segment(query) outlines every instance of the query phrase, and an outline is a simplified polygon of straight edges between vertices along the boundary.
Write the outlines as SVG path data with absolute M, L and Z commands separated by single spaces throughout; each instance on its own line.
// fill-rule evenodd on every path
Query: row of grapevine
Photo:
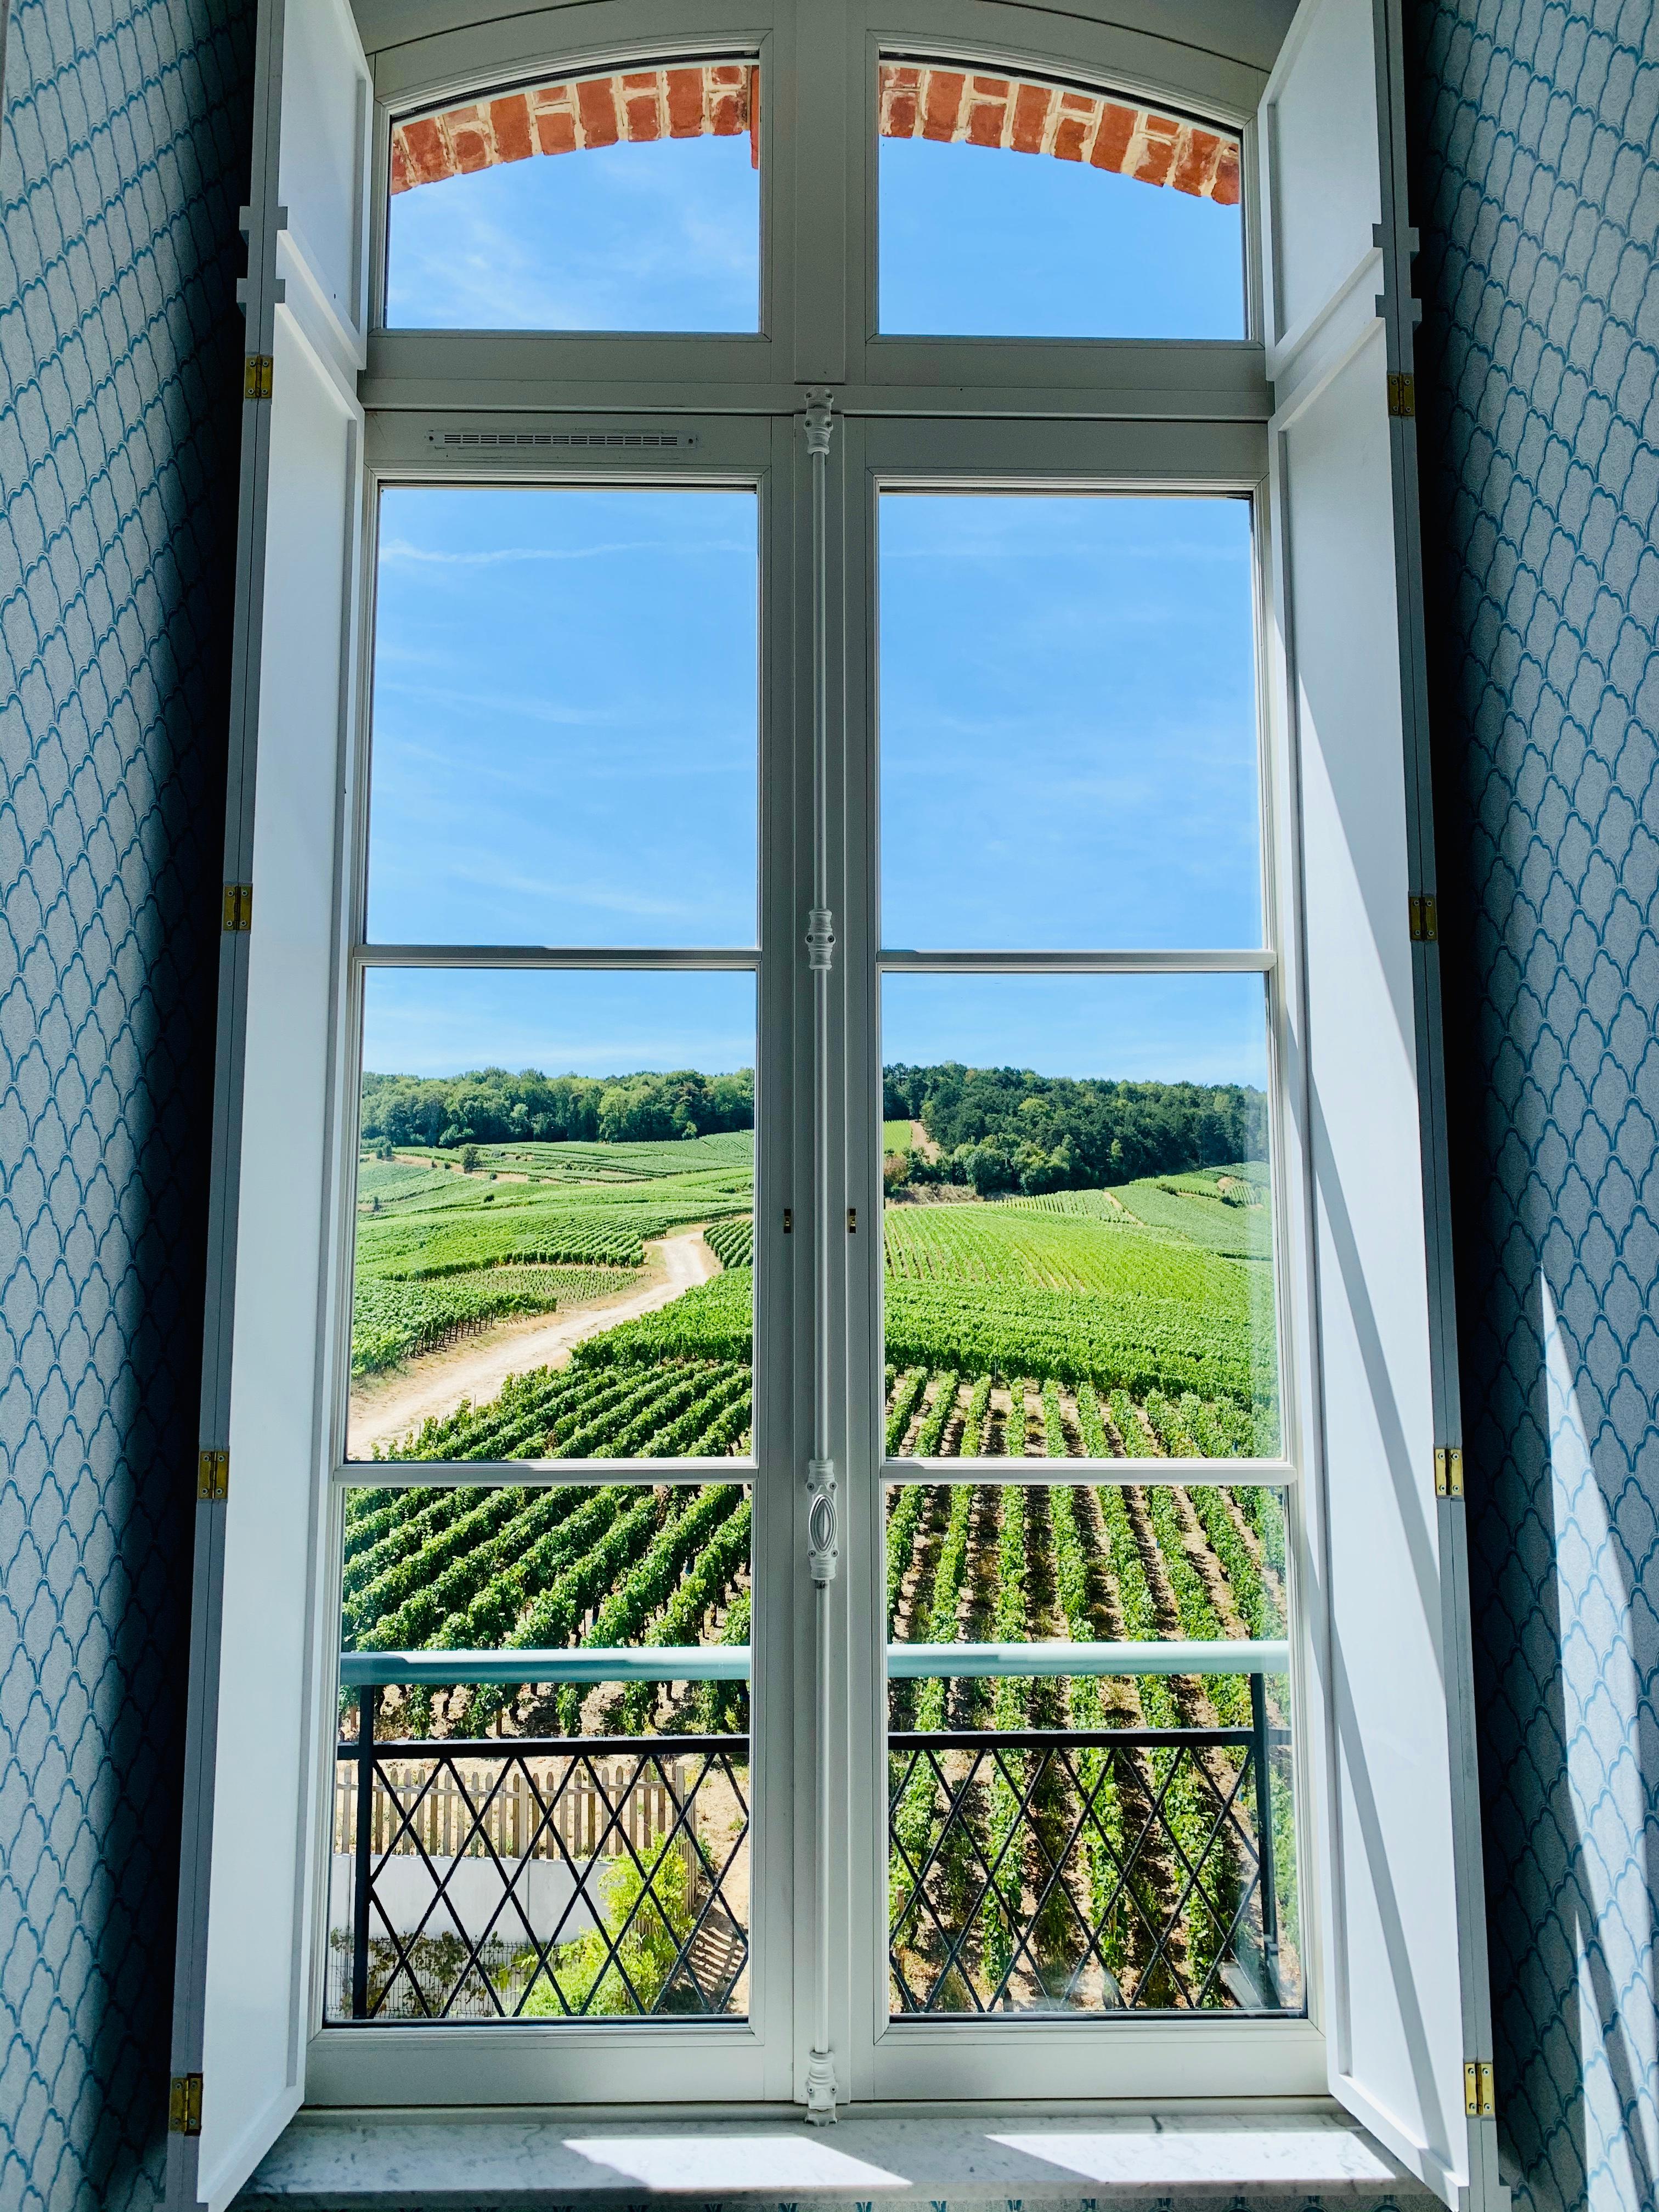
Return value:
M 506 1264 L 455 1270 L 432 1279 L 359 1276 L 354 1297 L 351 1360 L 354 1378 L 371 1375 L 439 1348 L 504 1319 L 545 1312 L 599 1298 L 628 1287 L 637 1279 L 636 1261 L 617 1266 Z M 548 1256 L 568 1260 L 577 1255 L 562 1254 Z
M 1232 1398 L 1207 1398 L 1189 1390 L 1173 1399 L 1154 1387 L 1138 1401 L 1123 1389 L 1108 1389 L 1108 1398 L 1126 1408 L 1122 1424 L 1102 1419 L 1100 1393 L 1091 1378 L 1069 1385 L 1032 1370 L 978 1374 L 920 1364 L 889 1372 L 885 1433 L 888 1455 L 911 1458 L 994 1456 L 1190 1456 L 1220 1459 L 1260 1455 L 1264 1446 L 1261 1420 Z
M 705 1241 L 726 1268 L 752 1267 L 754 1246 L 754 1226 L 751 1214 L 711 1223 L 704 1231 Z
M 950 1975 L 934 2001 L 955 2010 L 985 2002 L 1005 1972 L 1076 1981 L 1081 1926 L 1103 1922 L 1103 1969 L 1133 2002 L 1179 2004 L 1219 1965 L 1237 1972 L 1226 1937 L 1242 1869 L 1225 1845 L 1211 1856 L 1206 1883 L 1218 1909 L 1195 1887 L 1187 1897 L 1177 1938 L 1155 1956 L 1152 1937 L 1214 1831 L 1216 1794 L 1235 1784 L 1237 1753 L 1203 1753 L 1209 1780 L 1171 1747 L 1126 1757 L 1089 1749 L 1076 1753 L 1076 1793 L 1044 1768 L 1029 1796 L 1026 1754 L 1003 1755 L 995 1779 L 963 1800 L 953 1830 L 930 1771 L 898 1772 L 892 1888 L 894 1943 L 922 1981 L 941 1941 L 907 1869 L 939 1853 L 928 1885 L 933 1913 L 951 1929 L 967 1894 L 961 1860 L 993 1872 L 978 1929 L 963 1948 L 974 1983 Z M 1261 1528 L 1283 1522 L 1277 1497 L 1261 1490 L 1065 1486 L 1054 1490 L 908 1486 L 890 1494 L 887 1575 L 890 1630 L 908 1640 L 1212 1637 L 1282 1632 L 1282 1581 L 1267 1561 Z M 1097 1729 L 1109 1723 L 1165 1728 L 1249 1723 L 1249 1686 L 1242 1677 L 1196 1680 L 1079 1678 L 998 1681 L 988 1701 L 983 1685 L 894 1682 L 894 1726 L 957 1727 Z M 1294 1822 L 1284 1775 L 1273 1786 L 1279 1903 L 1293 1973 L 1296 1928 Z M 1018 1959 L 1010 1948 L 1024 1895 L 1081 1832 L 1064 1882 L 1022 1931 Z M 1161 1807 L 1173 1857 L 1147 1842 L 1152 1806 Z M 1218 1979 L 1209 2002 L 1237 2002 L 1241 1982 Z M 1010 1844 L 1015 1814 L 1023 1802 L 1028 1836 Z M 1091 1392 L 1085 1410 L 1096 1425 L 1103 1411 Z M 1087 1801 L 1099 1823 L 1079 1820 L 1079 1801 Z M 1057 1393 L 1048 1389 L 1042 1410 L 1053 1418 Z

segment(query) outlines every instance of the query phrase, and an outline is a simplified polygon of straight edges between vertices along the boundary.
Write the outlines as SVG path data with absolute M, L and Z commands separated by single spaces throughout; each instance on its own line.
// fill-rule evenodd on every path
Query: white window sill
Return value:
M 462 2207 L 630 2211 L 657 2197 L 690 2199 L 688 2212 L 722 2212 L 726 2205 L 798 2212 L 1106 2212 L 1118 2205 L 1166 2212 L 1241 2203 L 1253 2212 L 1304 2212 L 1312 2197 L 1325 2212 L 1425 2212 L 1438 2203 L 1335 2106 L 1303 2101 L 1292 2106 L 1105 2116 L 1096 2107 L 1066 2114 L 1026 2106 L 1000 2112 L 852 2108 L 832 2129 L 809 2127 L 793 2107 L 714 2117 L 635 2118 L 637 2107 L 564 2113 L 301 2112 L 237 2198 L 234 2212 L 455 2212 Z

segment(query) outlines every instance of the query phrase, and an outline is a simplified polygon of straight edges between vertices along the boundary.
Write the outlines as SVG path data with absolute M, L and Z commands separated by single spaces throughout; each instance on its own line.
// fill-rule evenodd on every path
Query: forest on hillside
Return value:
M 600 1077 L 549 1076 L 532 1069 L 514 1073 L 493 1066 L 448 1079 L 366 1073 L 362 1083 L 361 1129 L 364 1144 L 452 1148 L 480 1144 L 583 1142 L 642 1143 L 696 1137 L 751 1128 L 754 1117 L 753 1070 L 710 1075 L 694 1069 Z
M 947 1063 L 928 1066 L 891 1066 L 884 1071 L 884 1117 L 919 1122 L 940 1155 L 936 1160 L 913 1150 L 890 1173 L 889 1181 L 969 1184 L 982 1195 L 1088 1188 L 1267 1156 L 1266 1095 L 1250 1086 L 1047 1077 L 1012 1067 L 978 1069 Z M 447 1079 L 369 1073 L 363 1079 L 361 1131 L 365 1145 L 447 1148 L 521 1142 L 646 1143 L 747 1130 L 754 1126 L 753 1070 L 710 1075 L 693 1069 L 595 1077 L 488 1068 Z
M 884 1071 L 884 1117 L 919 1122 L 941 1156 L 932 1161 L 912 1150 L 888 1182 L 970 1183 L 981 1195 L 1019 1189 L 1030 1194 L 1097 1187 L 1267 1156 L 1266 1093 L 1246 1085 L 1045 1077 L 1014 1068 L 972 1069 L 957 1062 L 927 1066 L 890 1066 Z

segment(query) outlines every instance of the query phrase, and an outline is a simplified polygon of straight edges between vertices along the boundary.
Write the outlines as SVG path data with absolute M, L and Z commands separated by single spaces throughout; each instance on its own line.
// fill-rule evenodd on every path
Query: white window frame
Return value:
M 238 1438 L 255 1372 L 247 1286 L 268 1255 L 238 1249 L 238 1219 L 268 1238 L 240 1163 L 244 1056 L 270 1037 L 276 1002 L 264 933 L 277 946 L 307 915 L 304 871 L 262 867 L 252 951 L 233 932 L 222 972 L 204 1455 L 233 1448 L 229 1496 L 206 1473 L 200 1504 L 174 2071 L 203 2075 L 203 2136 L 174 2136 L 172 2201 L 224 2204 L 301 2096 L 320 2102 L 544 2103 L 627 2095 L 610 2053 L 673 2048 L 676 2094 L 822 2101 L 808 2010 L 827 2006 L 834 2095 L 927 2099 L 1260 2094 L 1329 2087 L 1454 2205 L 1498 2207 L 1490 2114 L 1479 2109 L 1480 2059 L 1490 2052 L 1460 1502 L 1428 1506 L 1433 1575 L 1418 1590 L 1425 1680 L 1444 1661 L 1445 1735 L 1421 1750 L 1446 1790 L 1449 1902 L 1394 1899 L 1451 1933 L 1453 2036 L 1412 2027 L 1415 1965 L 1367 1956 L 1355 1899 L 1406 1870 L 1398 1823 L 1358 1834 L 1371 1756 L 1333 1608 L 1332 1419 L 1322 1367 L 1358 1302 L 1427 1333 L 1435 1437 L 1457 1449 L 1439 1075 L 1437 982 L 1431 951 L 1410 953 L 1410 1038 L 1427 1275 L 1372 1243 L 1334 1287 L 1332 1199 L 1346 1221 L 1341 1129 L 1332 1139 L 1318 1106 L 1317 929 L 1304 945 L 1310 878 L 1300 848 L 1310 762 L 1330 763 L 1321 703 L 1301 689 L 1295 627 L 1314 587 L 1286 545 L 1295 501 L 1317 538 L 1319 468 L 1340 470 L 1347 418 L 1331 414 L 1386 356 L 1390 378 L 1410 377 L 1396 0 L 1305 0 L 1287 37 L 1271 0 L 1233 12 L 1192 0 L 1183 41 L 1170 38 L 1170 10 L 1091 21 L 1000 0 L 766 0 L 740 17 L 723 0 L 597 0 L 410 37 L 391 0 L 360 0 L 371 67 L 340 0 L 264 0 L 249 213 L 249 354 L 307 349 L 349 423 L 343 622 L 326 1004 L 302 978 L 332 1098 L 320 1230 L 295 1254 L 317 1282 L 319 1341 L 313 1371 L 263 1375 L 315 1407 L 311 1478 L 256 1468 L 246 1485 Z M 768 1664 L 805 1723 L 778 1765 L 773 1832 L 827 1923 L 801 1914 L 767 2003 L 793 2008 L 787 2049 L 763 2054 L 758 2075 L 735 2090 L 727 2063 L 738 2029 L 318 2030 L 324 1832 L 332 1762 L 345 1277 L 356 1051 L 348 926 L 359 896 L 373 509 L 376 486 L 435 473 L 417 450 L 437 424 L 621 426 L 657 415 L 703 424 L 696 470 L 719 475 L 733 417 L 772 423 L 768 468 L 788 486 L 790 542 L 767 587 L 785 593 L 798 641 L 823 623 L 832 757 L 873 854 L 872 616 L 874 488 L 890 480 L 1238 491 L 1256 514 L 1264 709 L 1266 939 L 1278 964 L 1270 992 L 1285 1462 L 1297 1591 L 1292 1693 L 1309 2019 L 1197 2017 L 1018 2026 L 888 2021 L 879 1752 L 885 1699 L 872 1622 L 880 1620 L 879 1413 L 847 1382 L 858 1346 L 879 1378 L 874 1240 L 835 1247 L 830 1302 L 842 1319 L 834 1453 L 841 1466 L 842 1574 L 821 1601 L 833 1663 L 818 1668 L 809 1621 L 805 1494 L 766 1544 L 794 1618 L 775 1617 Z M 755 54 L 763 70 L 763 313 L 756 336 L 416 333 L 380 327 L 391 118 L 542 74 L 714 53 Z M 1173 343 L 887 337 L 875 331 L 875 59 L 882 51 L 1082 80 L 1241 131 L 1249 334 L 1237 342 Z M 222 1955 L 234 1937 L 231 1844 L 216 1796 L 249 1786 L 219 1680 L 247 1679 L 236 1559 L 279 1522 L 304 1564 L 289 1722 L 306 1747 L 270 1864 L 292 1890 L 294 1964 L 258 2039 L 226 2003 Z M 246 409 L 228 884 L 246 882 L 276 831 L 283 730 L 280 682 L 261 667 L 290 595 L 256 375 Z M 819 1233 L 843 1205 L 879 1220 L 878 991 L 871 884 L 855 868 L 837 880 L 841 945 L 829 1020 L 846 1073 L 839 1103 L 824 1085 L 817 1135 L 832 1163 Z M 1392 494 L 1366 513 L 1393 548 L 1405 742 L 1397 818 L 1385 807 L 1418 896 L 1431 893 L 1409 417 L 1389 425 Z M 795 1373 L 811 1370 L 815 1318 L 810 1238 L 797 1237 L 763 1297 Z M 793 1193 L 805 1189 L 814 1088 L 804 961 L 779 1001 L 793 1040 Z M 1320 229 L 1279 203 L 1301 150 L 1323 155 L 1350 189 Z M 814 1793 L 839 1789 L 854 1814 L 826 1878 L 814 1882 Z M 1377 112 L 1374 195 L 1364 148 L 1319 143 L 1317 99 L 1334 90 L 1338 125 Z M 794 428 L 811 395 L 833 398 L 832 460 L 817 480 Z M 1398 2051 L 1366 2045 L 1364 1993 L 1389 1990 L 1406 2020 L 1404 2093 Z M 1395 847 L 1355 859 L 1361 919 L 1378 929 Z M 805 884 L 778 888 L 769 941 L 780 961 L 804 910 Z M 489 479 L 594 480 L 503 458 Z M 799 732 L 814 706 L 797 650 L 788 689 Z M 793 1480 L 814 1449 L 794 1388 Z M 1423 1556 L 1420 1498 L 1398 1507 L 1414 1559 Z M 1476 2110 L 1454 2118 L 1465 2058 L 1476 2066 Z M 1374 197 L 1371 246 L 1352 252 L 1355 209 Z M 1378 948 L 1399 1007 L 1399 947 Z M 810 818 L 802 779 L 779 801 Z

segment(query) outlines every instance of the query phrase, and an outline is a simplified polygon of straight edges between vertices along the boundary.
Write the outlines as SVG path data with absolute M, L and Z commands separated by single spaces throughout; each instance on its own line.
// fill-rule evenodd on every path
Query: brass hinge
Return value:
M 1437 1496 L 1461 1498 L 1464 1496 L 1463 1457 L 1461 1448 L 1436 1448 L 1435 1455 L 1435 1487 Z
M 847 1213 L 847 1227 L 848 1234 L 855 1234 L 857 1231 L 857 1211 L 855 1207 L 848 1207 Z
M 1486 2062 L 1469 2062 L 1465 2064 L 1465 2108 L 1468 2118 L 1495 2118 L 1495 2100 L 1492 2064 Z
M 228 1451 L 203 1449 L 198 1455 L 198 1501 L 223 1501 L 228 1496 Z
M 1409 933 L 1412 942 L 1431 943 L 1437 941 L 1437 902 L 1434 894 L 1413 895 L 1408 897 Z
M 198 2072 L 170 2078 L 168 2124 L 170 2133 L 191 2136 L 200 2136 L 202 2121 L 203 2077 Z
M 1388 410 L 1390 417 L 1412 418 L 1415 414 L 1414 376 L 1409 373 L 1390 373 L 1387 377 L 1388 394 Z
M 243 397 L 246 400 L 268 401 L 272 397 L 273 377 L 273 358 L 268 356 L 255 354 L 245 356 Z
M 251 929 L 252 902 L 252 888 L 251 884 L 228 884 L 224 886 L 222 908 L 222 930 L 228 933 L 246 933 Z
M 793 1208 L 787 1207 L 782 1210 L 782 1228 L 785 1234 L 793 1233 Z

